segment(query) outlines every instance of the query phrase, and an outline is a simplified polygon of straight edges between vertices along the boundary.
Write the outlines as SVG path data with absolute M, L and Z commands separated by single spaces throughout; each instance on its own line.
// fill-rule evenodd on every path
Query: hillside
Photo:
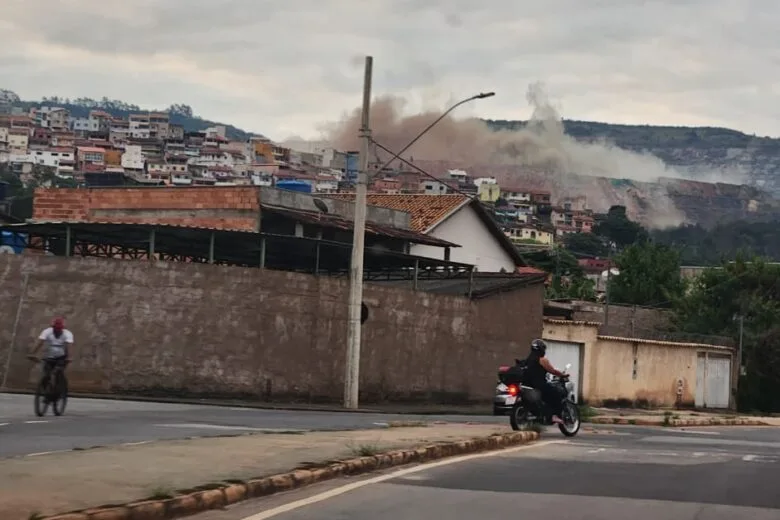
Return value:
M 706 172 L 718 171 L 734 176 L 734 182 L 740 181 L 762 188 L 776 196 L 780 195 L 780 139 L 750 135 L 732 129 L 707 127 L 685 127 L 638 125 L 623 125 L 595 122 L 563 120 L 566 133 L 578 140 L 588 142 L 605 141 L 622 148 L 638 152 L 648 152 L 662 159 L 665 163 L 704 181 L 708 180 Z M 518 130 L 526 125 L 526 121 L 487 120 L 488 125 L 494 130 Z
M 51 98 L 45 98 L 39 101 L 25 101 L 20 99 L 18 95 L 10 91 L 0 89 L 0 105 L 4 104 L 20 108 L 26 112 L 35 107 L 46 106 L 56 106 L 66 108 L 73 117 L 88 117 L 90 110 L 100 109 L 105 111 L 116 117 L 126 119 L 131 113 L 147 111 L 169 112 L 171 123 L 181 125 L 188 132 L 199 132 L 216 125 L 222 125 L 226 127 L 226 134 L 229 139 L 242 140 L 248 139 L 252 134 L 232 125 L 204 119 L 193 114 L 192 108 L 187 105 L 179 105 L 175 104 L 165 109 L 144 107 L 106 98 L 95 100 L 88 98 L 80 98 L 72 100 L 55 97 Z

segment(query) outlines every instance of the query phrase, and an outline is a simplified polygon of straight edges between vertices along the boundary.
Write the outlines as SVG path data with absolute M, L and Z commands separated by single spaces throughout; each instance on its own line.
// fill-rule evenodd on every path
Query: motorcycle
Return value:
M 512 367 L 502 367 L 499 373 L 499 383 L 496 390 L 496 397 L 494 401 L 494 414 L 502 414 L 508 412 L 512 429 L 519 430 L 532 424 L 553 425 L 552 418 L 542 398 L 541 391 L 523 384 L 524 362 L 516 359 L 516 365 Z M 547 374 L 547 379 L 560 393 L 562 409 L 561 418 L 564 422 L 558 425 L 562 434 L 568 437 L 573 437 L 578 433 L 581 424 L 578 407 L 574 393 L 574 384 L 570 381 L 567 373 L 572 365 L 566 364 L 563 377 L 557 377 Z

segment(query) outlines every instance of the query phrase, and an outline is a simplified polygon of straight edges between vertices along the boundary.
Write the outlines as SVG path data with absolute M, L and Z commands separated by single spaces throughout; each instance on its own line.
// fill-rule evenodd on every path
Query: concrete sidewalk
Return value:
M 28 520 L 32 514 L 49 515 L 109 504 L 119 504 L 151 497 L 159 498 L 202 485 L 267 476 L 291 470 L 304 464 L 372 454 L 392 449 L 415 447 L 426 444 L 464 440 L 510 431 L 507 426 L 460 424 L 453 423 L 422 426 L 400 426 L 368 431 L 261 434 L 173 441 L 162 441 L 132 446 L 123 446 L 5 459 L 0 466 L 0 517 L 4 520 Z
M 742 415 L 731 413 L 705 412 L 685 410 L 651 410 L 591 408 L 595 414 L 585 420 L 595 424 L 620 424 L 654 426 L 759 426 L 780 426 L 780 417 L 773 417 Z

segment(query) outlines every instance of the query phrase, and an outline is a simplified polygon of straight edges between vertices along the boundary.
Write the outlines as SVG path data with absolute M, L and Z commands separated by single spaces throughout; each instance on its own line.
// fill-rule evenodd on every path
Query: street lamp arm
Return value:
M 379 168 L 379 172 L 383 170 L 387 167 L 394 161 L 400 158 L 404 152 L 408 150 L 413 145 L 436 125 L 454 110 L 460 106 L 473 100 L 482 99 L 494 96 L 495 92 L 487 92 L 478 94 L 462 100 L 452 106 L 443 113 L 435 120 L 426 127 L 411 141 L 400 151 L 387 161 Z

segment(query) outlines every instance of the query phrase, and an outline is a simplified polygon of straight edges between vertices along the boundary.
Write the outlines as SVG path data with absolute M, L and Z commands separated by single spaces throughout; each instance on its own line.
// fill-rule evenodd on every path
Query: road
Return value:
M 507 424 L 509 419 L 489 416 L 420 416 L 377 414 L 288 411 L 222 407 L 203 405 L 188 405 L 93 399 L 70 399 L 65 414 L 59 418 L 50 413 L 41 419 L 34 415 L 32 395 L 0 394 L 0 458 L 50 452 L 157 440 L 248 433 L 261 431 L 322 430 L 339 430 L 381 428 L 389 421 L 444 421 L 459 422 L 468 421 Z
M 349 518 L 370 518 L 374 520 L 442 518 L 466 520 L 477 518 L 564 518 L 568 520 L 622 519 L 643 520 L 777 520 L 780 516 L 780 495 L 776 492 L 780 470 L 780 429 L 756 428 L 706 428 L 681 430 L 622 427 L 582 434 L 569 442 L 551 429 L 537 445 L 479 456 L 462 462 L 442 461 L 439 466 L 427 465 L 355 479 L 341 479 L 273 497 L 238 504 L 226 510 L 206 512 L 193 518 L 197 520 L 319 520 Z M 363 486 L 352 490 L 344 486 Z

